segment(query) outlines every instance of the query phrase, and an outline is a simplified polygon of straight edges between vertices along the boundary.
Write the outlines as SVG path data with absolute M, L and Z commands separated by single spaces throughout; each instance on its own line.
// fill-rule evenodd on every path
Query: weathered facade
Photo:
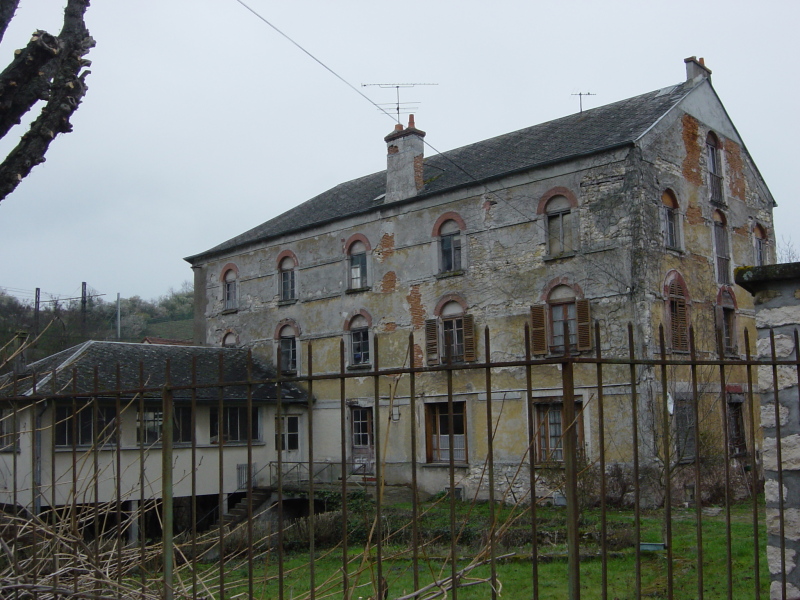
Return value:
M 742 331 L 753 324 L 753 300 L 732 287 L 733 267 L 773 261 L 772 197 L 712 86 L 709 71 L 698 59 L 686 59 L 687 80 L 676 85 L 423 159 L 424 135 L 412 121 L 387 135 L 387 170 L 342 184 L 233 239 L 187 259 L 195 270 L 196 343 L 250 347 L 289 375 L 305 372 L 308 347 L 313 346 L 314 372 L 338 372 L 342 340 L 346 371 L 368 373 L 375 365 L 376 340 L 380 347 L 380 366 L 512 360 L 526 355 L 524 327 L 530 325 L 532 355 L 543 357 L 595 352 L 598 343 L 604 356 L 626 356 L 629 351 L 627 324 L 632 323 L 636 356 L 660 356 L 659 326 L 664 326 L 666 350 L 678 356 L 690 352 L 690 325 L 699 355 L 715 352 L 718 337 L 726 354 L 743 352 Z M 462 487 L 477 489 L 486 449 L 485 394 L 478 393 L 480 372 L 459 374 L 454 389 L 454 451 Z M 449 456 L 444 380 L 420 378 L 417 388 L 422 488 L 432 492 L 444 489 Z M 511 470 L 528 456 L 524 369 L 506 369 L 496 375 L 496 463 Z M 549 465 L 560 462 L 561 379 L 556 365 L 536 369 L 536 460 Z M 390 424 L 385 475 L 389 482 L 408 481 L 410 425 L 408 380 L 400 377 L 379 400 L 381 415 Z M 376 406 L 371 379 L 348 379 L 346 398 L 350 409 L 346 434 L 351 457 L 368 472 L 375 457 L 371 432 Z M 337 459 L 340 441 L 338 383 L 314 386 L 315 460 Z M 672 371 L 669 391 L 675 402 L 675 451 L 692 454 L 699 441 L 689 437 L 685 406 L 690 384 L 688 372 Z M 629 372 L 623 368 L 605 389 L 608 433 L 628 422 Z M 580 442 L 590 458 L 596 451 L 597 432 L 589 373 L 575 383 L 581 405 Z M 654 368 L 638 372 L 642 415 L 652 414 L 660 389 Z M 708 384 L 700 393 L 735 404 L 745 388 L 744 374 L 733 371 L 725 391 Z M 621 441 L 610 446 L 610 460 L 629 460 L 631 448 Z M 657 440 L 645 427 L 640 440 L 651 456 L 658 456 Z M 284 461 L 305 460 L 304 443 Z M 487 355 L 482 331 L 491 331 L 491 355 Z M 752 417 L 742 414 L 740 428 L 751 427 Z M 601 339 L 594 339 L 593 323 L 600 322 Z M 709 420 L 720 419 L 710 399 Z

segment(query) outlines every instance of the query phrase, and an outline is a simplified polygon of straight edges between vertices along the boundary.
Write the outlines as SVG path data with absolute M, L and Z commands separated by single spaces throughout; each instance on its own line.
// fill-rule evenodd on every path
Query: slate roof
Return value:
M 426 158 L 424 162 L 424 188 L 417 196 L 401 202 L 409 202 L 461 186 L 489 180 L 523 170 L 584 156 L 634 143 L 696 86 L 693 81 L 680 84 L 509 133 Z M 386 182 L 386 170 L 341 184 L 250 230 L 204 252 L 184 259 L 193 264 L 221 253 L 328 222 L 382 208 Z
M 220 382 L 220 355 L 223 362 L 223 382 L 239 382 L 247 380 L 247 349 L 159 345 L 115 342 L 89 341 L 28 365 L 18 378 L 17 395 L 31 395 L 35 376 L 38 395 L 50 394 L 53 389 L 53 372 L 56 372 L 56 392 L 66 394 L 73 391 L 73 372 L 77 372 L 77 392 L 90 394 L 94 389 L 94 371 L 97 366 L 99 396 L 112 396 L 117 388 L 116 369 L 120 365 L 120 388 L 125 391 L 140 388 L 140 365 L 143 370 L 146 392 L 145 397 L 161 398 L 161 387 L 165 382 L 167 359 L 170 363 L 170 379 L 172 386 L 190 385 L 192 381 L 192 359 L 197 358 L 197 384 L 211 384 Z M 273 383 L 262 383 L 252 386 L 252 397 L 255 402 L 275 402 L 277 386 Z M 288 403 L 305 401 L 306 394 L 297 386 L 285 382 L 282 386 L 282 400 Z M 276 373 L 253 358 L 252 380 L 272 379 Z M 245 400 L 247 390 L 245 385 L 225 386 L 225 400 Z M 197 389 L 198 402 L 219 401 L 219 387 Z M 11 374 L 0 378 L 0 397 L 12 395 L 14 391 Z M 178 401 L 188 401 L 191 397 L 190 390 L 175 390 L 172 397 Z

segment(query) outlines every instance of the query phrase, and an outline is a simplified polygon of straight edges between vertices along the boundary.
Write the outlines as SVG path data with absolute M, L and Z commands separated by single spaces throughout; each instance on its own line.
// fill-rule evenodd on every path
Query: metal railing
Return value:
M 270 381 L 300 383 L 308 392 L 307 411 L 319 411 L 312 401 L 321 385 L 333 383 L 338 392 L 335 429 L 315 431 L 315 419 L 304 419 L 302 461 L 285 461 L 286 451 L 248 436 L 246 446 L 204 446 L 193 436 L 190 448 L 175 446 L 168 426 L 158 446 L 126 445 L 143 394 L 161 392 L 164 422 L 170 422 L 174 391 L 192 386 L 96 390 L 87 399 L 97 425 L 100 403 L 112 401 L 115 414 L 113 443 L 77 446 L 77 419 L 71 419 L 71 444 L 57 447 L 53 407 L 87 402 L 86 392 L 36 388 L 24 397 L 15 392 L 23 382 L 12 380 L 4 391 L 0 434 L 17 442 L 14 451 L 0 453 L 1 536 L 0 585 L 5 593 L 102 598 L 224 598 L 226 594 L 256 598 L 457 598 L 461 590 L 482 585 L 481 597 L 544 597 L 542 585 L 556 586 L 556 597 L 580 599 L 582 589 L 592 589 L 591 598 L 642 597 L 656 589 L 660 597 L 707 598 L 768 597 L 759 414 L 777 431 L 777 473 L 781 482 L 781 405 L 760 407 L 753 383 L 760 368 L 763 389 L 777 389 L 779 376 L 800 377 L 800 361 L 777 358 L 753 359 L 748 330 L 742 357 L 697 350 L 692 330 L 688 355 L 667 353 L 663 332 L 654 358 L 637 357 L 632 325 L 628 327 L 627 347 L 605 357 L 599 328 L 595 326 L 595 352 L 533 359 L 527 327 L 524 333 L 525 356 L 509 361 L 383 367 L 375 335 L 371 371 L 352 373 L 344 368 L 344 346 L 339 373 L 312 372 L 314 346 L 307 345 L 309 373 Z M 372 492 L 351 479 L 355 466 L 347 434 L 350 388 L 366 379 L 372 390 L 375 469 Z M 743 398 L 747 454 L 729 457 L 728 392 L 734 388 Z M 443 425 L 438 449 L 456 448 L 437 463 L 426 458 L 431 438 L 426 420 L 434 389 Z M 230 493 L 246 490 L 247 518 L 233 529 L 219 523 Z M 273 493 L 267 520 L 255 514 L 256 474 L 267 467 Z M 770 533 L 786 549 L 783 496 L 769 499 Z M 539 426 L 537 406 L 544 402 L 561 411 L 557 439 L 541 440 L 557 430 Z M 454 402 L 467 402 L 465 435 L 454 433 Z M 279 384 L 275 399 L 262 409 L 275 412 L 277 428 L 286 409 Z M 216 388 L 245 387 L 249 408 L 256 380 L 223 381 Z M 694 460 L 675 454 L 690 437 L 694 445 Z M 677 432 L 676 399 L 690 406 Z M 492 356 L 489 329 L 484 332 L 481 355 Z M 528 564 L 525 577 L 507 567 L 511 560 Z M 256 470 L 254 452 L 276 456 Z M 402 399 L 404 424 L 400 429 L 394 403 Z M 192 424 L 203 410 L 192 394 Z M 319 461 L 315 450 L 324 440 L 327 459 Z M 391 500 L 395 491 L 407 491 L 408 501 Z M 318 514 L 321 497 L 334 512 Z M 416 355 L 410 335 L 408 356 Z M 547 447 L 559 451 L 540 458 Z

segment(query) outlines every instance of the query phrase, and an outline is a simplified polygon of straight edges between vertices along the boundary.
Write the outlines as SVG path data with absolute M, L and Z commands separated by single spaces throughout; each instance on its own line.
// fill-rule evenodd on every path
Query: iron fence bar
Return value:
M 779 389 L 778 368 L 775 362 L 777 354 L 774 329 L 770 329 L 770 347 L 772 362 L 772 383 L 773 391 L 776 443 L 777 465 L 779 516 L 780 557 L 781 575 L 781 591 L 783 599 L 787 599 L 786 558 L 785 530 L 784 515 L 784 489 L 782 461 L 782 440 Z
M 121 434 L 122 412 L 121 396 L 119 392 L 121 388 L 121 371 L 119 361 L 115 365 L 115 376 L 117 393 L 115 397 L 115 421 L 114 426 L 116 479 L 115 483 L 116 515 L 117 578 L 117 585 L 121 587 L 122 583 L 122 554 L 123 550 L 122 537 L 123 533 L 122 502 Z M 53 431 L 53 438 L 56 432 Z
M 458 594 L 457 543 L 457 533 L 455 515 L 456 508 L 455 485 L 455 452 L 453 390 L 452 345 L 452 337 L 445 336 L 445 349 L 447 369 L 447 411 L 448 433 L 448 464 L 449 486 L 449 510 L 450 544 L 451 584 L 451 589 L 453 600 L 457 600 Z
M 665 489 L 664 494 L 664 520 L 665 540 L 667 556 L 667 596 L 669 600 L 673 600 L 674 594 L 673 576 L 674 572 L 672 538 L 672 495 L 671 491 L 673 470 L 671 460 L 671 446 L 669 410 L 668 403 L 668 389 L 667 366 L 663 361 L 660 366 L 661 378 L 661 396 L 664 468 Z M 666 345 L 664 327 L 662 323 L 659 327 L 659 337 L 660 355 L 662 359 L 666 359 Z
M 72 375 L 72 386 L 74 394 L 72 400 L 72 413 L 69 419 L 69 424 L 71 431 L 71 449 L 72 471 L 72 508 L 71 512 L 72 518 L 72 523 L 71 523 L 73 535 L 77 539 L 82 532 L 83 527 L 78 525 L 77 512 L 78 477 L 77 474 L 77 382 L 77 368 L 74 368 Z M 73 580 L 73 593 L 77 594 L 78 590 L 78 579 L 76 576 Z
M 693 434 L 695 441 L 695 447 L 694 468 L 696 537 L 697 543 L 696 563 L 697 573 L 697 588 L 698 600 L 704 600 L 704 560 L 702 514 L 702 499 L 701 458 L 699 454 L 700 426 L 698 383 L 697 365 L 692 364 L 690 368 L 692 393 Z M 689 332 L 690 356 L 696 358 L 696 350 L 694 328 L 690 325 Z
M 19 517 L 20 511 L 18 492 L 18 463 L 19 447 L 21 446 L 19 426 L 19 401 L 15 399 L 12 406 L 12 425 L 13 435 L 12 442 L 14 446 L 12 454 L 12 474 L 13 478 L 12 493 L 12 500 L 15 517 Z M 13 548 L 12 559 L 14 576 L 20 578 L 19 557 L 18 528 L 15 523 L 12 529 L 12 538 Z M 15 372 L 12 377 L 12 389 L 14 397 L 18 398 L 18 377 Z M 15 600 L 18 597 L 15 592 Z
M 55 434 L 57 414 L 57 408 L 53 403 L 52 412 L 52 421 L 53 425 L 51 429 L 50 442 L 50 458 L 51 462 L 50 479 L 51 497 L 49 514 L 54 526 L 58 523 L 59 515 L 57 509 L 57 472 L 56 467 Z M 53 552 L 52 557 L 54 564 L 54 569 L 53 586 L 59 588 L 60 574 L 59 552 Z M 57 370 L 54 367 L 51 377 L 51 388 L 53 394 L 56 390 Z
M 419 566 L 418 562 L 419 554 L 418 504 L 419 500 L 417 477 L 417 418 L 416 395 L 416 370 L 413 332 L 409 332 L 409 359 L 411 368 L 409 372 L 409 386 L 411 421 L 411 452 L 412 502 L 412 562 L 414 590 L 419 590 Z
M 92 509 L 94 537 L 93 543 L 94 555 L 94 565 L 96 573 L 94 588 L 94 596 L 99 597 L 101 591 L 100 586 L 100 545 L 99 500 L 99 446 L 100 442 L 98 397 L 99 391 L 99 369 L 96 365 L 93 370 L 93 395 L 91 404 L 92 432 L 92 445 L 90 450 L 92 457 L 92 469 L 93 505 Z
M 640 482 L 638 428 L 639 426 L 637 381 L 635 357 L 635 347 L 632 323 L 628 323 L 628 336 L 631 397 L 632 435 L 634 478 L 634 520 L 635 542 L 635 596 L 637 600 L 641 600 L 642 567 L 641 562 L 641 495 Z
M 719 384 L 722 415 L 723 445 L 724 473 L 725 489 L 724 495 L 726 532 L 726 551 L 727 567 L 726 571 L 727 581 L 727 595 L 729 600 L 733 600 L 732 546 L 731 527 L 731 487 L 730 464 L 730 434 L 729 411 L 727 393 L 727 381 L 725 369 L 725 364 L 720 364 L 719 369 Z M 716 333 L 717 350 L 720 358 L 724 359 L 724 348 L 722 336 L 722 331 L 718 329 Z
M 247 532 L 247 575 L 248 597 L 253 599 L 254 589 L 253 518 L 253 448 L 253 410 L 252 387 L 251 381 L 252 377 L 252 350 L 248 349 L 246 365 L 248 384 L 246 388 L 247 436 L 247 458 L 246 462 L 247 466 L 247 522 L 246 526 Z
M 750 419 L 750 441 L 751 490 L 753 533 L 754 599 L 758 600 L 761 596 L 760 584 L 759 525 L 758 521 L 759 515 L 758 498 L 756 482 L 757 476 L 756 449 L 756 408 L 753 391 L 752 368 L 749 364 L 746 368 L 747 385 L 748 411 Z M 745 328 L 744 333 L 746 357 L 749 363 L 751 356 L 751 350 L 749 330 Z M 795 348 L 797 348 L 798 340 L 798 334 L 795 328 L 794 336 Z M 758 408 L 760 412 L 760 402 Z
M 276 443 L 278 470 L 277 501 L 278 519 L 278 537 L 277 541 L 278 565 L 278 588 L 279 600 L 284 600 L 284 551 L 283 544 L 284 538 L 283 475 L 283 448 L 284 444 L 282 402 L 282 383 L 283 377 L 282 352 L 278 351 L 277 356 L 276 411 Z
M 314 459 L 314 446 L 313 441 L 314 437 L 313 418 L 313 382 L 310 378 L 313 372 L 313 362 L 312 343 L 308 342 L 307 351 L 308 372 L 309 378 L 307 385 L 307 415 L 308 449 L 309 481 L 308 487 L 309 507 L 309 578 L 309 600 L 316 600 L 316 590 L 315 523 L 315 518 Z
M 191 561 L 191 596 L 193 600 L 197 600 L 197 589 L 198 585 L 197 576 L 197 443 L 196 428 L 197 394 L 196 388 L 192 388 L 190 396 L 191 448 L 191 473 L 190 477 L 191 493 L 191 513 L 192 517 L 191 534 L 191 552 L 192 556 Z M 191 379 L 192 383 L 197 383 L 197 356 L 192 356 L 191 369 Z
M 525 367 L 526 377 L 526 389 L 528 428 L 528 446 L 530 493 L 531 536 L 532 540 L 531 557 L 532 569 L 532 588 L 533 600 L 539 600 L 538 571 L 538 536 L 535 461 L 536 463 L 534 413 L 532 387 L 531 345 L 530 334 L 530 325 L 526 322 L 524 332 L 526 363 Z
M 218 587 L 220 600 L 224 600 L 226 588 L 225 573 L 225 513 L 224 472 L 225 419 L 224 402 L 225 389 L 223 384 L 225 380 L 224 369 L 224 355 L 221 351 L 218 358 L 218 397 L 217 431 L 218 479 L 218 533 L 219 555 L 219 578 Z
M 599 440 L 600 484 L 601 539 L 601 600 L 607 600 L 608 594 L 608 567 L 606 497 L 607 493 L 605 446 L 605 422 L 604 415 L 603 374 L 602 351 L 600 341 L 600 332 L 599 321 L 594 322 L 594 332 L 596 344 L 597 372 L 596 377 L 597 381 L 598 427 Z
M 139 444 L 139 480 L 140 498 L 138 508 L 139 530 L 138 530 L 140 553 L 140 558 L 141 596 L 143 600 L 146 595 L 147 573 L 144 567 L 146 554 L 146 540 L 145 529 L 146 525 L 145 512 L 146 507 L 145 502 L 145 436 L 143 419 L 145 407 L 144 402 L 144 393 L 142 392 L 139 397 L 137 432 Z M 139 363 L 139 378 L 140 388 L 144 387 L 145 380 L 144 371 L 144 364 L 141 360 Z M 74 378 L 77 379 L 77 373 Z
M 342 532 L 342 580 L 343 598 L 347 600 L 349 596 L 349 585 L 348 568 L 349 564 L 348 547 L 348 514 L 347 481 L 348 477 L 347 468 L 347 419 L 345 366 L 345 354 L 344 339 L 339 342 L 339 353 L 340 371 L 339 375 L 340 393 L 340 427 L 341 431 L 340 442 L 341 464 L 341 480 Z
M 173 495 L 173 396 L 170 388 L 171 370 L 170 359 L 166 359 L 165 382 L 162 393 L 162 425 L 161 438 L 162 468 L 163 552 L 163 569 L 164 573 L 163 584 L 163 600 L 173 600 L 174 594 L 173 568 L 174 564 L 173 525 L 174 510 Z
M 564 333 L 565 356 L 562 360 L 562 402 L 563 420 L 567 425 L 566 429 L 562 431 L 562 443 L 565 473 L 565 491 L 567 506 L 568 584 L 568 593 L 570 600 L 580 600 L 580 560 L 579 507 L 577 487 L 577 425 L 574 392 L 574 376 L 569 347 L 569 333 L 568 324 L 565 320 L 563 335 Z
M 383 598 L 385 586 L 383 575 L 383 547 L 382 506 L 383 484 L 383 466 L 381 452 L 382 446 L 380 436 L 381 432 L 380 397 L 379 386 L 380 382 L 379 375 L 379 341 L 376 335 L 373 341 L 374 350 L 373 355 L 373 377 L 374 414 L 373 421 L 374 435 L 376 490 L 376 559 L 377 573 L 376 598 Z
M 497 600 L 497 579 L 495 537 L 496 522 L 494 463 L 493 443 L 494 439 L 494 426 L 492 400 L 492 375 L 491 368 L 487 366 L 485 371 L 487 436 L 487 455 L 486 460 L 488 465 L 489 501 L 490 520 L 489 535 L 491 599 Z M 484 337 L 485 351 L 488 365 L 491 353 L 489 327 L 484 328 Z
M 31 500 L 30 511 L 33 522 L 39 517 L 37 508 L 38 496 L 37 474 L 38 462 L 38 447 L 37 406 L 38 402 L 33 402 L 31 406 L 31 494 Z M 37 527 L 31 527 L 31 562 L 35 565 L 38 559 L 37 545 Z M 37 377 L 34 372 L 32 379 L 32 389 L 35 395 L 37 388 Z

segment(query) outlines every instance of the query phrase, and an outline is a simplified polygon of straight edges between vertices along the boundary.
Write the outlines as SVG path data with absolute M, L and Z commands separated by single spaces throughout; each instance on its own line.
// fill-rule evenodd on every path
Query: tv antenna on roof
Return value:
M 365 87 L 375 86 L 386 89 L 391 88 L 396 88 L 396 103 L 390 103 L 380 104 L 377 106 L 395 106 L 397 123 L 400 123 L 401 105 L 404 112 L 403 114 L 414 112 L 416 111 L 415 105 L 419 103 L 415 102 L 400 102 L 400 88 L 409 88 L 419 86 L 436 86 L 436 83 L 385 83 L 363 84 L 360 86 Z
M 585 96 L 593 96 L 598 94 L 587 92 L 580 92 L 578 93 L 574 93 L 570 95 L 575 95 L 579 96 L 579 101 L 580 111 L 582 114 L 582 97 Z

